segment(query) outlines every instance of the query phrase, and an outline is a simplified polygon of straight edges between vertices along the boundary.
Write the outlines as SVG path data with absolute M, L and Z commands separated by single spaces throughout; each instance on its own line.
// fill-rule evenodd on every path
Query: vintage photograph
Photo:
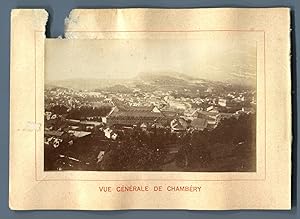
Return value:
M 45 60 L 44 109 L 44 171 L 166 171 L 189 172 L 256 172 L 256 97 L 257 47 L 256 42 L 237 38 L 231 40 L 216 37 L 209 39 L 126 39 L 104 40 L 65 40 L 55 41 L 55 47 L 50 38 L 46 41 Z
M 147 210 L 161 209 L 172 210 L 291 210 L 293 120 L 291 95 L 293 90 L 291 47 L 291 8 L 184 8 L 180 9 L 148 8 L 72 9 L 65 20 L 62 36 L 55 38 L 48 31 L 53 16 L 44 9 L 15 9 L 11 11 L 9 130 L 9 205 L 11 210 Z

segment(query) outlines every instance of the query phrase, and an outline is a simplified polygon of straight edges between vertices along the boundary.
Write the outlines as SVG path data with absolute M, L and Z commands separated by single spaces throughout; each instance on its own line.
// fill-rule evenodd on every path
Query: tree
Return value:
M 153 138 L 149 136 L 143 131 L 138 128 L 136 128 L 128 137 L 121 142 L 118 142 L 116 146 L 111 147 L 109 151 L 105 154 L 102 163 L 101 161 L 100 169 L 105 170 L 158 170 L 162 164 L 165 157 L 165 153 L 161 150 L 159 150 L 156 144 L 159 138 L 158 135 Z M 153 139 L 152 144 L 150 143 Z
M 196 168 L 206 168 L 206 170 L 219 171 L 222 165 L 226 166 L 224 170 L 229 171 L 235 171 L 239 169 L 244 171 L 253 169 L 255 164 L 255 157 L 256 152 L 255 145 L 256 131 L 255 114 L 243 114 L 236 118 L 232 118 L 221 120 L 218 126 L 214 129 L 210 131 L 205 130 L 203 131 L 193 132 L 190 143 L 191 145 L 190 152 L 186 149 L 179 152 L 187 154 L 188 162 L 190 167 L 194 166 Z M 237 161 L 231 164 L 227 162 L 231 162 L 228 156 L 230 156 Z M 185 138 L 182 144 L 187 141 Z

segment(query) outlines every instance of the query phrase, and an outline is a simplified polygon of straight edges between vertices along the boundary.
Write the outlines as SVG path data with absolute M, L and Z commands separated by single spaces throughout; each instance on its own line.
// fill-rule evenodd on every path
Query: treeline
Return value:
M 256 114 L 242 114 L 237 118 L 223 119 L 215 129 L 211 131 L 205 130 L 201 132 L 195 132 L 192 134 L 185 134 L 183 144 L 177 158 L 178 165 L 188 170 L 197 171 L 255 171 L 256 165 Z

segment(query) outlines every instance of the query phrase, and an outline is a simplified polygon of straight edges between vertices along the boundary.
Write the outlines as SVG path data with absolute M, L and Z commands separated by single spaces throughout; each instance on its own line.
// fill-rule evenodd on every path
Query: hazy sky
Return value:
M 46 40 L 46 49 L 45 80 L 48 81 L 81 78 L 93 78 L 97 79 L 106 78 L 125 79 L 134 77 L 141 72 L 176 72 L 200 78 L 215 80 L 219 80 L 230 77 L 254 79 L 256 74 L 256 45 L 255 41 L 247 41 L 240 39 L 205 39 L 207 40 L 195 39 L 182 40 L 174 39 L 155 39 L 141 40 L 137 39 L 123 40 L 50 40 Z

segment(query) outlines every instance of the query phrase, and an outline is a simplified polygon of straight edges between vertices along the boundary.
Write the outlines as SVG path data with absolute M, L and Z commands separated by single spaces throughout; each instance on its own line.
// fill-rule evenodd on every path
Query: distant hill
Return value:
M 232 76 L 232 78 L 227 78 L 222 81 L 213 81 L 192 77 L 181 73 L 173 72 L 142 72 L 132 79 L 119 79 L 121 80 L 113 79 L 112 80 L 106 79 L 73 79 L 47 82 L 45 86 L 48 88 L 55 87 L 59 87 L 70 88 L 78 90 L 103 90 L 113 92 L 120 92 L 125 93 L 132 92 L 133 88 L 145 89 L 149 91 L 160 90 L 169 90 L 189 88 L 195 90 L 200 88 L 204 89 L 208 87 L 221 86 L 226 86 L 229 84 L 240 87 L 241 86 L 255 88 L 255 83 L 253 83 L 253 79 L 251 80 L 243 78 L 237 80 L 235 76 Z
M 127 93 L 132 93 L 133 91 L 132 89 L 127 86 L 118 84 L 102 89 L 103 90 L 111 92 Z
M 104 89 L 118 84 L 122 84 L 124 82 L 121 80 L 116 80 L 98 79 L 70 79 L 66 80 L 57 80 L 59 81 L 46 82 L 46 87 L 61 87 L 70 88 L 78 90 L 87 90 Z
M 184 81 L 182 80 L 186 81 L 199 80 L 196 78 L 192 77 L 185 74 L 180 73 L 176 72 L 142 72 L 136 77 L 142 80 L 152 80 L 167 79 L 177 80 Z

